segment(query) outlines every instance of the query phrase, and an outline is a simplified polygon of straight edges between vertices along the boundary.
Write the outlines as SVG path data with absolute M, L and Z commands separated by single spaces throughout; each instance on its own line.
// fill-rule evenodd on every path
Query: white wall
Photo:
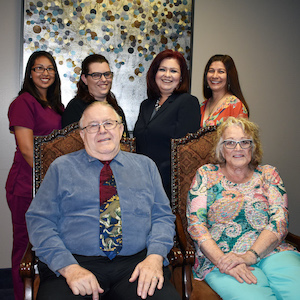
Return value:
M 262 130 L 262 139 L 264 147 L 264 162 L 277 166 L 284 180 L 288 191 L 290 207 L 290 230 L 300 235 L 300 205 L 298 201 L 297 184 L 299 184 L 299 176 L 297 172 L 300 168 L 299 160 L 300 146 L 299 142 L 298 115 L 300 109 L 298 93 L 300 62 L 298 55 L 300 43 L 299 36 L 300 21 L 298 17 L 300 5 L 297 0 L 272 0 L 253 0 L 249 1 L 233 0 L 195 0 L 195 18 L 192 93 L 202 100 L 202 93 L 201 86 L 204 66 L 211 55 L 218 53 L 226 53 L 232 56 L 236 63 L 243 92 L 251 111 L 251 119 L 259 124 Z M 6 2 L 6 7 L 0 11 L 0 37 L 1 41 L 0 54 L 0 99 L 2 106 L 0 113 L 0 135 L 1 139 L 0 158 L 0 268 L 9 267 L 12 238 L 10 213 L 7 206 L 4 187 L 7 175 L 13 159 L 13 154 L 15 149 L 13 136 L 8 131 L 7 109 L 10 103 L 17 94 L 20 88 L 21 14 L 21 6 L 22 0 L 11 0 Z
M 250 107 L 250 119 L 260 125 L 264 152 L 263 162 L 276 166 L 282 176 L 288 193 L 290 216 L 290 231 L 300 235 L 300 205 L 298 184 L 300 184 L 300 155 L 299 114 L 300 110 L 299 79 L 300 61 L 299 57 L 300 37 L 299 33 L 300 23 L 300 4 L 298 0 L 275 1 L 261 0 L 242 1 L 238 0 L 195 0 L 193 60 L 192 79 L 192 93 L 202 100 L 202 81 L 204 68 L 209 58 L 213 55 L 218 53 L 231 55 L 236 64 L 244 97 Z
M 12 241 L 12 229 L 10 212 L 7 205 L 5 191 L 5 184 L 8 172 L 11 166 L 15 149 L 14 136 L 9 133 L 7 114 L 9 104 L 17 94 L 20 88 L 20 63 L 21 59 L 20 55 L 21 35 L 21 6 L 22 0 L 10 0 L 5 3 L 5 8 L 0 9 L 0 38 L 1 42 L 0 51 L 0 101 L 1 105 L 0 116 L 0 199 L 0 268 L 10 267 L 10 261 Z

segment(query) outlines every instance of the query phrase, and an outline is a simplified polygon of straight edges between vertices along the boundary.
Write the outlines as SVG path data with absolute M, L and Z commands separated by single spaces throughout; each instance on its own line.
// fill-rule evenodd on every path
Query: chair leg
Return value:
M 185 300 L 189 300 L 192 292 L 192 274 L 191 265 L 184 265 L 182 268 L 182 275 L 183 281 L 182 279 L 183 284 L 183 288 L 182 299 Z
M 24 300 L 33 300 L 33 292 L 32 294 L 33 288 L 33 283 L 31 278 L 25 278 L 23 279 L 24 285 Z
M 40 283 L 40 279 L 39 275 L 35 275 L 35 279 L 33 285 L 33 298 L 31 299 L 36 300 L 39 287 Z

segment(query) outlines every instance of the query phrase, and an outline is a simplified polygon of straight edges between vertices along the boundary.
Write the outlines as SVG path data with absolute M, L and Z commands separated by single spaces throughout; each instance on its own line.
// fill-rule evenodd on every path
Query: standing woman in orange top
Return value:
M 203 93 L 205 100 L 201 105 L 201 127 L 204 127 L 214 125 L 218 125 L 230 116 L 249 118 L 249 108 L 245 100 L 241 90 L 238 78 L 238 74 L 233 59 L 228 55 L 223 55 L 217 54 L 210 58 L 204 70 L 203 83 Z

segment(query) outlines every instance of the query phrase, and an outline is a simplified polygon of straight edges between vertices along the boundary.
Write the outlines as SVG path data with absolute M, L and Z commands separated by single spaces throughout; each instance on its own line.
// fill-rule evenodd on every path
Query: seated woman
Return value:
M 118 104 L 114 95 L 111 91 L 113 76 L 113 72 L 111 72 L 107 59 L 103 56 L 99 54 L 92 54 L 85 58 L 82 63 L 80 80 L 77 84 L 77 95 L 68 104 L 62 116 L 62 128 L 66 127 L 66 126 L 79 121 L 84 110 L 89 104 L 95 101 L 107 102 L 116 110 L 121 117 L 124 125 L 124 132 L 122 136 L 129 137 L 129 134 L 125 117 L 123 110 Z
M 214 125 L 218 125 L 230 116 L 248 118 L 249 114 L 249 108 L 245 100 L 240 87 L 237 70 L 233 59 L 228 55 L 222 55 L 218 54 L 211 57 L 208 62 L 205 68 L 203 78 L 203 94 L 206 100 L 201 105 L 201 127 L 204 127 Z
M 230 117 L 219 126 L 215 143 L 214 152 L 215 164 L 208 164 L 199 168 L 193 180 L 188 196 L 187 210 L 188 230 L 195 243 L 196 251 L 196 262 L 193 269 L 194 277 L 199 280 L 204 280 L 224 299 L 254 299 L 258 300 L 275 299 L 298 299 L 300 292 L 299 280 L 300 276 L 300 253 L 283 240 L 288 232 L 288 220 L 287 197 L 284 185 L 276 168 L 269 165 L 259 165 L 262 158 L 262 150 L 257 125 L 244 118 Z

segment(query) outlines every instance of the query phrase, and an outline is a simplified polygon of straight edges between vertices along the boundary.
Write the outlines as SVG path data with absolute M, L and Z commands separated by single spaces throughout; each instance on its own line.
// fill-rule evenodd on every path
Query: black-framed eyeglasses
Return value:
M 92 79 L 96 80 L 100 80 L 103 75 L 106 79 L 111 79 L 113 76 L 113 72 L 109 71 L 107 72 L 102 73 L 98 72 L 95 72 L 90 74 L 86 74 L 92 77 Z
M 50 67 L 46 68 L 41 66 L 37 66 L 37 67 L 32 68 L 33 71 L 37 73 L 44 73 L 45 71 L 46 69 L 48 73 L 52 75 L 56 73 L 55 69 L 52 67 Z
M 228 149 L 235 149 L 238 143 L 242 149 L 248 149 L 252 146 L 253 140 L 249 139 L 245 139 L 245 140 L 238 141 L 232 140 L 225 140 L 221 143 Z
M 101 123 L 94 123 L 86 126 L 81 130 L 85 130 L 89 133 L 98 133 L 100 130 L 100 126 L 103 125 L 103 126 L 106 130 L 110 130 L 114 129 L 117 125 L 118 124 L 122 124 L 115 120 L 108 120 Z

